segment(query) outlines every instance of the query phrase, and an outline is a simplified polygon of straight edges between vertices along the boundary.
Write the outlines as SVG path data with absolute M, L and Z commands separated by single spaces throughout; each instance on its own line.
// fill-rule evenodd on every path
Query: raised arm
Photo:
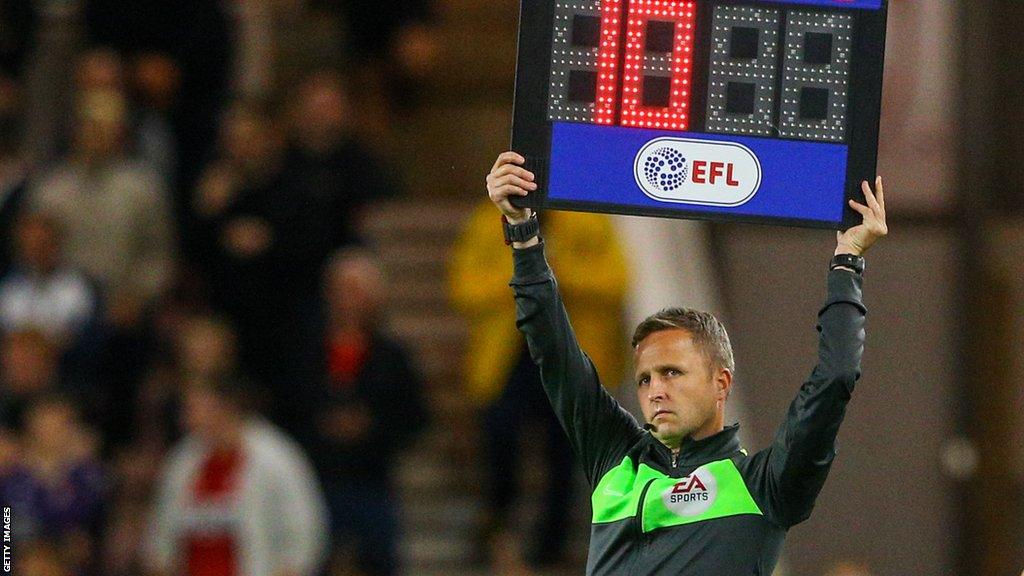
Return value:
M 835 441 L 855 385 L 860 377 L 866 309 L 862 301 L 862 256 L 875 241 L 887 234 L 882 183 L 880 178 L 876 179 L 877 198 L 866 181 L 863 186 L 867 204 L 863 205 L 851 200 L 851 206 L 864 217 L 863 223 L 837 235 L 836 257 L 828 274 L 826 300 L 818 315 L 817 329 L 819 333 L 818 361 L 807 381 L 801 387 L 776 435 L 771 447 L 753 458 L 764 476 L 760 483 L 772 516 L 782 525 L 791 526 L 807 518 L 826 478 L 835 454 Z
M 513 288 L 516 302 L 517 326 L 526 337 L 532 359 L 540 366 L 543 384 L 553 407 L 583 465 L 584 471 L 592 485 L 609 469 L 619 463 L 629 446 L 643 434 L 634 418 L 620 406 L 602 387 L 593 364 L 580 347 L 569 321 L 553 274 L 544 256 L 544 247 L 537 236 L 522 242 L 513 242 L 514 275 L 510 284 Z M 517 209 L 507 199 L 514 195 L 523 196 L 536 188 L 533 174 L 521 167 L 524 160 L 518 153 L 506 152 L 499 157 L 487 179 L 489 196 L 510 224 L 526 223 L 533 215 L 529 208 Z

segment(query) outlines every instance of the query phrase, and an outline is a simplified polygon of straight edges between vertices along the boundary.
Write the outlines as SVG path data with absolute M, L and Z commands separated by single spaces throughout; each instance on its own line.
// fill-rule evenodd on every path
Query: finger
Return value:
M 534 174 L 528 170 L 513 164 L 505 164 L 492 172 L 492 175 L 498 177 L 504 176 L 509 174 L 513 174 L 530 181 L 535 179 Z
M 511 184 L 528 190 L 532 190 L 536 189 L 537 185 L 536 183 L 532 182 L 515 175 L 507 175 L 496 179 L 493 183 L 494 187 L 499 187 Z
M 512 151 L 507 151 L 498 156 L 492 168 L 492 172 L 504 164 L 521 164 L 525 163 L 525 158 L 518 154 Z
M 532 190 L 519 186 L 510 184 L 499 189 L 499 193 L 507 197 L 512 195 L 521 196 L 525 196 L 529 194 Z
M 510 196 L 525 196 L 529 194 L 531 190 L 512 184 L 508 184 L 495 188 L 488 194 L 494 202 L 502 202 Z
M 876 197 L 884 212 L 885 201 L 884 203 L 884 190 L 882 177 L 880 175 L 876 177 Z
M 874 209 L 881 209 L 874 194 L 871 187 L 867 181 L 862 181 L 862 189 L 866 201 L 866 205 Z
M 866 217 L 870 216 L 873 213 L 869 207 L 859 203 L 854 200 L 850 199 L 849 204 L 851 208 L 863 216 Z

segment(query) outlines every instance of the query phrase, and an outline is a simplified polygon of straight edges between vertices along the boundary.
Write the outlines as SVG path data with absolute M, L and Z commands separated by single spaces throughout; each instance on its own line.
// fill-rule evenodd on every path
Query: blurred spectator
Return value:
M 374 100 L 405 110 L 417 104 L 418 90 L 437 64 L 440 43 L 435 2 L 431 0 L 391 0 L 383 2 L 371 0 L 318 0 L 314 3 L 332 9 L 340 18 L 345 29 L 347 42 L 346 51 L 355 61 L 356 75 L 360 86 L 371 87 L 368 103 Z
M 135 150 L 136 156 L 151 166 L 158 172 L 165 183 L 172 184 L 176 176 L 177 162 L 177 152 L 171 118 L 171 114 L 179 95 L 181 80 L 181 71 L 175 62 L 167 56 L 157 53 L 148 52 L 137 55 L 131 62 L 131 88 L 137 107 L 134 113 Z
M 469 323 L 465 372 L 467 392 L 481 407 L 485 512 L 480 532 L 479 552 L 483 557 L 496 552 L 498 542 L 506 541 L 514 505 L 519 494 L 520 440 L 526 423 L 533 420 L 542 426 L 547 488 L 533 544 L 528 556 L 532 564 L 540 566 L 558 563 L 564 554 L 574 481 L 566 473 L 574 468 L 572 451 L 543 391 L 538 367 L 531 361 L 523 339 L 515 331 L 515 307 L 508 297 L 512 266 L 511 250 L 504 246 L 502 233 L 490 203 L 484 200 L 474 212 L 456 244 L 450 264 L 450 287 L 452 301 Z M 605 383 L 617 383 L 622 375 L 622 317 L 627 279 L 624 256 L 610 219 L 605 215 L 552 212 L 544 214 L 546 235 L 554 239 L 548 246 L 549 258 L 560 269 L 559 284 L 581 345 L 596 365 Z
M 197 316 L 187 320 L 182 328 L 178 342 L 178 357 L 183 379 L 211 379 L 235 372 L 237 368 L 236 338 L 231 328 L 225 323 L 214 318 Z
M 0 428 L 19 430 L 23 427 L 25 411 L 32 399 L 42 394 L 56 392 L 60 389 L 59 372 L 59 348 L 38 329 L 31 328 L 5 333 L 0 340 Z
M 226 13 L 227 0 L 134 0 L 128 10 L 123 0 L 85 0 L 85 20 L 88 40 L 93 46 L 111 46 L 130 61 L 142 54 L 156 54 L 167 59 L 180 73 L 180 88 L 170 111 L 170 120 L 174 135 L 177 172 L 174 208 L 179 224 L 186 227 L 190 196 L 198 176 L 212 154 L 216 141 L 217 122 L 228 94 L 234 48 L 230 23 Z
M 392 175 L 373 154 L 358 141 L 354 132 L 353 120 L 357 113 L 353 108 L 348 88 L 340 74 L 322 71 L 310 76 L 298 86 L 290 107 L 290 142 L 285 168 L 289 180 L 311 200 L 320 206 L 321 229 L 326 233 L 319 257 L 321 265 L 332 249 L 357 241 L 357 230 L 361 211 L 367 203 L 395 196 L 398 191 Z
M 19 567 L 19 574 L 26 576 L 73 576 L 74 573 L 70 567 L 66 554 L 62 553 L 61 548 L 53 543 L 45 540 L 36 540 L 18 547 L 16 563 Z
M 148 310 L 164 291 L 172 272 L 172 223 L 158 175 L 148 167 L 126 157 L 125 139 L 128 127 L 127 106 L 123 95 L 113 90 L 98 88 L 81 94 L 77 107 L 71 152 L 67 160 L 31 184 L 28 200 L 31 208 L 54 215 L 64 224 L 66 255 L 69 264 L 87 273 L 105 294 L 105 323 L 109 336 L 99 361 L 103 388 L 96 393 L 115 402 L 103 406 L 99 416 L 106 446 L 131 440 L 131 404 L 125 405 L 124 399 L 134 400 L 138 384 L 151 354 L 146 322 Z
M 221 126 L 221 153 L 202 176 L 195 198 L 197 252 L 214 308 L 227 316 L 238 331 L 239 365 L 273 395 L 274 420 L 294 433 L 292 392 L 298 387 L 307 389 L 322 377 L 322 361 L 316 356 L 321 324 L 319 320 L 320 295 L 314 288 L 319 268 L 314 255 L 326 234 L 316 227 L 321 220 L 318 208 L 296 194 L 283 174 L 284 136 L 268 108 L 257 103 L 241 102 L 230 107 Z
M 169 117 L 171 108 L 176 101 L 180 83 L 180 72 L 173 60 L 160 54 L 147 52 L 135 55 L 128 65 L 119 53 L 110 48 L 99 47 L 87 50 L 79 57 L 75 71 L 75 90 L 81 96 L 99 92 L 113 93 L 125 96 L 126 132 L 124 136 L 124 151 L 144 163 L 158 174 L 163 184 L 173 183 L 176 153 L 173 131 Z
M 135 428 L 136 434 L 134 449 L 155 451 L 164 450 L 168 444 L 180 437 L 178 413 L 180 409 L 180 388 L 182 383 L 197 380 L 210 380 L 234 373 L 238 370 L 236 337 L 234 331 L 224 322 L 214 317 L 194 314 L 188 314 L 165 328 L 174 331 L 167 338 L 170 349 L 154 363 L 141 388 L 138 400 Z M 254 398 L 254 403 L 262 399 Z
M 131 103 L 126 94 L 126 73 L 123 59 L 115 50 L 100 47 L 90 49 L 77 53 L 71 66 L 72 76 L 65 105 L 62 109 L 63 113 L 55 127 L 60 147 L 54 151 L 58 155 L 56 161 L 61 163 L 69 148 L 75 148 L 78 129 L 81 103 L 89 101 L 93 94 L 115 94 L 123 110 L 124 122 L 123 135 L 119 136 L 121 152 L 128 157 L 133 139 L 131 121 Z M 48 155 L 43 165 L 50 164 L 54 161 Z
M 437 19 L 435 2 L 431 0 L 390 0 L 383 2 L 372 2 L 368 0 L 314 0 L 313 4 L 331 9 L 339 13 L 345 26 L 348 53 L 359 59 L 385 60 L 398 57 L 402 49 L 402 42 L 407 31 L 418 26 L 433 26 Z
M 195 381 L 184 391 L 183 422 L 188 434 L 169 456 L 160 481 L 147 546 L 147 562 L 152 574 L 198 576 L 313 576 L 321 566 L 327 527 L 322 499 L 313 470 L 299 448 L 279 430 L 252 414 L 247 408 L 251 392 L 234 377 L 223 377 L 207 382 Z
M 126 73 L 122 57 L 115 51 L 109 48 L 94 48 L 84 52 L 79 56 L 75 70 L 75 89 L 79 95 L 87 94 L 98 91 L 112 92 L 122 94 L 126 88 Z
M 349 249 L 334 255 L 325 273 L 324 286 L 329 308 L 329 325 L 326 348 L 329 376 L 327 386 L 310 402 L 309 411 L 314 428 L 308 445 L 323 484 L 331 516 L 332 537 L 336 551 L 355 545 L 356 563 L 361 573 L 370 576 L 395 574 L 398 570 L 398 513 L 393 483 L 394 469 L 399 451 L 406 450 L 426 425 L 427 409 L 421 377 L 404 347 L 383 332 L 381 309 L 386 289 L 381 269 L 374 257 L 362 249 Z M 349 558 L 335 557 L 335 566 L 350 565 Z
M 123 95 L 111 90 L 94 90 L 83 94 L 78 107 L 71 157 L 33 184 L 29 199 L 32 206 L 58 217 L 66 228 L 66 246 L 69 263 L 83 270 L 99 282 L 109 295 L 108 319 L 113 326 L 125 330 L 137 327 L 145 307 L 161 294 L 171 274 L 172 256 L 171 223 L 162 187 L 156 174 L 146 166 L 127 160 L 124 146 L 127 126 L 126 105 Z
M 73 404 L 68 399 L 53 395 L 41 397 L 32 402 L 26 412 L 23 439 L 22 462 L 11 467 L 0 479 L 0 499 L 12 508 L 14 538 L 16 542 L 27 542 L 40 539 L 55 543 L 60 554 L 76 574 L 90 573 L 97 556 L 93 543 L 100 527 L 105 495 L 103 470 L 95 454 L 95 440 L 80 422 Z
M 180 438 L 179 414 L 181 409 L 179 397 L 183 382 L 209 380 L 233 373 L 236 367 L 235 335 L 226 324 L 212 317 L 183 312 L 183 316 L 165 319 L 169 351 L 153 367 L 144 382 L 138 398 L 134 442 L 113 461 L 116 482 L 113 493 L 113 505 L 104 536 L 103 569 L 105 576 L 129 576 L 141 573 L 143 562 L 138 535 L 145 532 L 145 519 L 152 495 L 151 490 L 159 475 L 163 456 L 169 446 Z
M 0 281 L 0 329 L 7 331 L 29 328 L 39 328 L 53 341 L 67 347 L 74 345 L 88 324 L 95 321 L 98 308 L 98 298 L 93 288 L 85 277 L 62 260 L 62 232 L 56 219 L 42 213 L 32 213 L 21 216 L 14 230 L 16 245 L 15 268 Z

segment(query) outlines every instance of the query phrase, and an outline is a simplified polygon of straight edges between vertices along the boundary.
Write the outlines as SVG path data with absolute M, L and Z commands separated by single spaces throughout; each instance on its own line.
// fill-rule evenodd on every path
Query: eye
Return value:
M 649 376 L 645 376 L 640 378 L 637 384 L 639 386 L 644 386 L 649 384 L 650 382 L 650 378 Z
M 671 368 L 667 370 L 666 371 L 666 375 L 670 377 L 677 377 L 682 375 L 682 372 L 676 369 L 672 368 Z

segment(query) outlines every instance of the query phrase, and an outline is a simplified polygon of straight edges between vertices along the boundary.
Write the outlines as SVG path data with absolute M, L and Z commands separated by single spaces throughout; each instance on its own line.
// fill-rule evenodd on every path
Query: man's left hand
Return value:
M 875 182 L 877 193 L 873 192 L 868 182 L 864 180 L 862 187 L 867 205 L 859 203 L 852 199 L 848 201 L 851 208 L 863 216 L 863 222 L 859 225 L 850 228 L 844 232 L 837 232 L 837 246 L 835 254 L 850 254 L 861 256 L 880 238 L 887 235 L 887 229 L 882 178 L 878 176 Z

